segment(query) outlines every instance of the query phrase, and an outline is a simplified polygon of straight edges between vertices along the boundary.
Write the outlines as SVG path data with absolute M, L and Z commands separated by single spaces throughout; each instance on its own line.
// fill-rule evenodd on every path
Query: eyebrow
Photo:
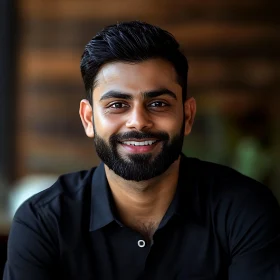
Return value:
M 154 98 L 163 95 L 167 95 L 171 97 L 176 100 L 177 100 L 176 94 L 167 89 L 163 88 L 161 89 L 148 91 L 142 93 L 144 99 Z M 132 100 L 133 98 L 132 94 L 127 93 L 113 90 L 111 90 L 102 95 L 101 99 L 100 97 L 100 101 L 101 101 L 112 98 L 116 98 L 128 100 Z

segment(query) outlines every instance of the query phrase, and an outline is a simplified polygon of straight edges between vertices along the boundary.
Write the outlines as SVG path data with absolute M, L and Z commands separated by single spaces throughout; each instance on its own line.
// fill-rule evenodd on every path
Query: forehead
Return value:
M 174 92 L 181 92 L 181 87 L 178 83 L 177 78 L 177 74 L 171 63 L 162 59 L 152 59 L 137 63 L 116 62 L 105 64 L 100 70 L 96 78 L 96 86 L 94 90 L 93 99 L 96 98 L 109 90 L 118 90 L 133 93 L 131 94 L 145 91 L 154 90 L 160 88 L 166 88 Z

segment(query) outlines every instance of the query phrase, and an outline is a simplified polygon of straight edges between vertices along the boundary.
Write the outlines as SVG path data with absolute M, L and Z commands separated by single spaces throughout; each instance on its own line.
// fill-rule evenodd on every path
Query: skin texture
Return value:
M 193 97 L 187 98 L 183 105 L 182 96 L 182 88 L 178 83 L 175 69 L 170 63 L 162 59 L 152 59 L 137 63 L 116 62 L 105 64 L 100 70 L 97 76 L 97 84 L 93 91 L 93 109 L 87 100 L 81 100 L 79 113 L 87 136 L 94 139 L 95 133 L 108 143 L 111 135 L 133 131 L 159 133 L 157 132 L 165 132 L 172 138 L 180 133 L 184 119 L 185 120 L 184 135 L 188 135 L 191 131 L 196 111 L 196 103 Z M 178 178 L 180 157 L 163 173 L 148 180 L 138 182 L 126 180 L 116 174 L 105 165 L 105 171 L 120 217 L 125 224 L 138 231 L 148 238 L 152 236 L 171 202 L 175 192 Z M 122 158 L 129 160 L 129 155 L 133 153 L 150 153 L 154 158 L 161 150 L 163 143 L 159 142 L 151 146 L 138 147 L 121 144 L 117 145 L 117 151 Z M 155 94 L 146 94 L 149 92 L 158 92 Z M 143 228 L 149 229 L 147 233 Z M 126 95 L 115 95 L 121 93 Z M 130 139 L 136 141 L 138 139 Z

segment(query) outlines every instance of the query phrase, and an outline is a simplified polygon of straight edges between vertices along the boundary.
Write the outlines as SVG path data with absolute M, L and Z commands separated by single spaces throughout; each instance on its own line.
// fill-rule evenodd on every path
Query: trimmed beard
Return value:
M 168 134 L 164 132 L 156 133 L 134 131 L 112 135 L 109 139 L 109 144 L 94 131 L 94 143 L 96 151 L 101 160 L 116 174 L 126 180 L 135 181 L 139 182 L 140 181 L 148 180 L 160 175 L 166 171 L 174 161 L 176 161 L 181 153 L 184 139 L 184 132 L 185 122 L 183 122 L 180 134 L 175 135 L 171 140 Z M 158 155 L 154 156 L 150 153 L 140 154 L 128 154 L 125 159 L 117 150 L 117 145 L 126 140 L 131 138 L 140 140 L 141 139 L 154 138 L 161 142 L 162 148 Z

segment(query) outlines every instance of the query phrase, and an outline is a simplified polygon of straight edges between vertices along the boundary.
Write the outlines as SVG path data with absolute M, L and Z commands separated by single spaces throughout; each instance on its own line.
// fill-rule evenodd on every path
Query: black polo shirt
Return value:
M 54 279 L 135 280 L 197 280 L 224 279 L 237 280 L 280 280 L 280 212 L 278 203 L 269 189 L 229 168 L 220 165 L 182 156 L 181 160 L 178 187 L 174 198 L 150 244 L 145 243 L 143 237 L 137 232 L 124 226 L 118 219 L 104 170 L 104 165 L 100 164 L 98 168 L 64 175 L 60 177 L 54 185 L 27 200 L 16 212 L 9 235 L 8 256 L 4 276 L 4 280 L 50 280 Z

